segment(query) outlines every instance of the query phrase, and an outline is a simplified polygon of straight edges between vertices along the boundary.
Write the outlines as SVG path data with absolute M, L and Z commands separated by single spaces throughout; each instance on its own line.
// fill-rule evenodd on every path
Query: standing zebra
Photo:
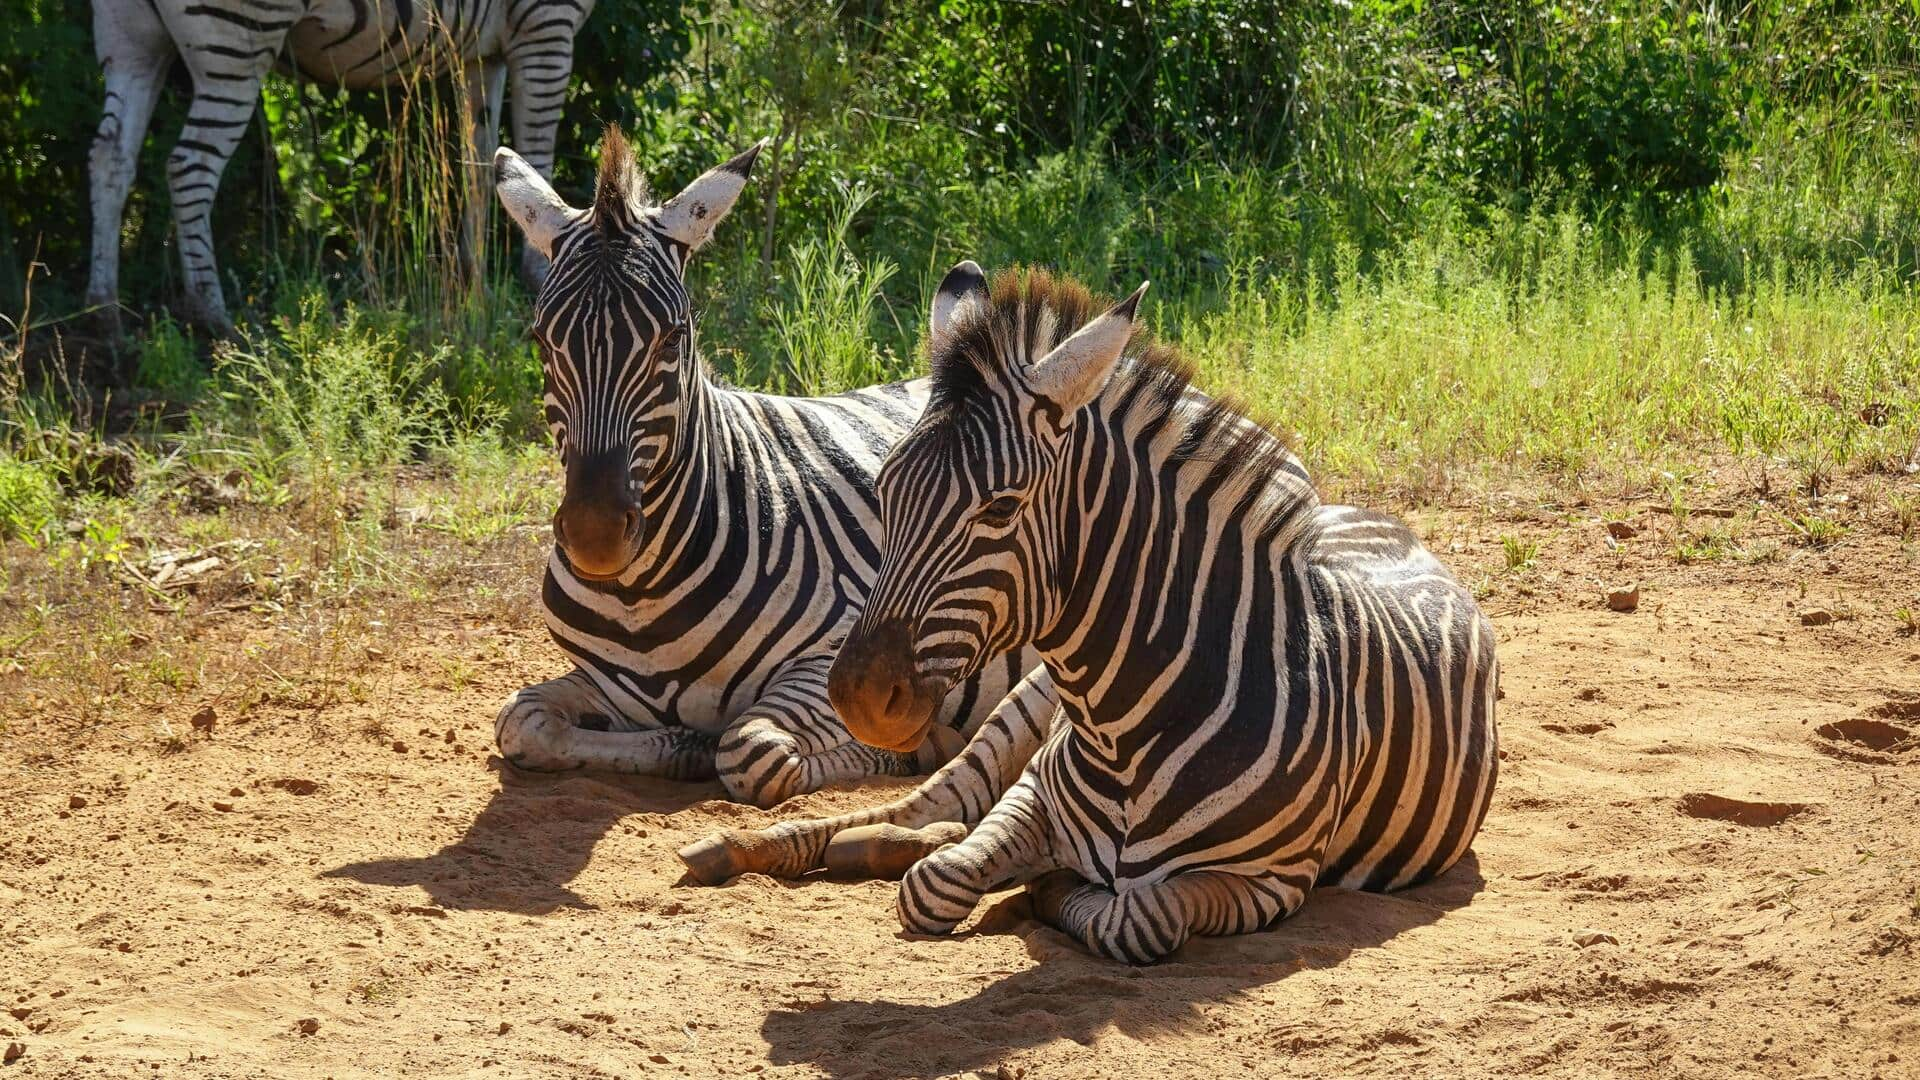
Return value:
M 450 65 L 460 68 L 474 116 L 467 148 L 472 181 L 463 236 L 472 252 L 481 232 L 484 160 L 494 141 L 507 77 L 513 76 L 512 125 L 514 141 L 543 175 L 551 173 L 556 129 L 572 67 L 574 38 L 595 5 L 592 0 L 252 0 L 93 0 L 95 47 L 106 76 L 105 106 L 91 156 L 93 231 L 87 303 L 98 307 L 117 304 L 121 221 L 140 149 L 162 84 L 176 54 L 187 64 L 194 90 L 185 125 L 167 161 L 168 177 L 184 281 L 184 313 L 195 322 L 224 328 L 229 322 L 212 243 L 211 215 L 220 178 L 249 122 L 267 72 L 283 54 L 310 79 L 354 89 L 377 87 Z M 522 275 L 535 280 L 545 267 L 535 252 L 523 252 Z
M 886 542 L 880 577 L 829 673 L 830 700 L 862 742 L 904 754 L 918 744 L 946 690 L 1003 651 L 1037 644 L 1060 701 L 1060 716 L 1029 766 L 968 837 L 915 863 L 900 887 L 899 919 L 912 932 L 948 933 L 991 891 L 1027 881 L 1038 915 L 1107 957 L 1146 963 L 1176 949 L 1191 935 L 1253 932 L 1296 910 L 1316 883 L 1388 891 L 1434 877 L 1466 852 L 1490 801 L 1496 770 L 1494 634 L 1469 595 L 1403 525 L 1382 514 L 1320 503 L 1298 459 L 1235 404 L 1194 390 L 1191 369 L 1133 325 L 1141 291 L 1097 318 L 1086 290 L 1034 271 L 1001 275 L 988 290 L 964 276 L 947 304 L 967 314 L 931 346 L 932 389 L 927 411 L 887 460 L 877 480 Z
M 566 471 L 542 597 L 549 631 L 577 666 L 571 673 L 512 694 L 495 723 L 498 746 L 508 761 L 534 770 L 592 767 L 681 778 L 718 775 L 733 798 L 766 806 L 836 780 L 925 771 L 948 758 L 1037 657 L 1029 649 L 988 666 L 935 706 L 940 731 L 910 752 L 878 751 L 855 742 L 834 715 L 825 692 L 833 648 L 862 609 L 879 563 L 874 482 L 881 460 L 927 402 L 926 382 L 875 387 L 827 398 L 790 398 L 734 391 L 715 380 L 697 355 L 683 270 L 744 189 L 758 146 L 708 172 L 661 206 L 651 206 L 626 141 L 611 129 L 602 147 L 594 204 L 584 211 L 567 206 L 536 171 L 508 148 L 496 152 L 496 188 L 509 216 L 553 266 L 536 298 L 532 327 L 546 369 L 545 411 Z M 1021 691 L 1029 701 L 1050 696 L 1044 677 Z

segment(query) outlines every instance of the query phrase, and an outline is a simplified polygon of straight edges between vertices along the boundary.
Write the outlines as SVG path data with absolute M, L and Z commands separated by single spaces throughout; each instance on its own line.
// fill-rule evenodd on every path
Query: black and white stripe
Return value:
M 909 754 L 873 749 L 853 740 L 832 713 L 824 689 L 834 647 L 860 612 L 879 564 L 874 483 L 882 459 L 925 406 L 925 382 L 874 387 L 828 398 L 803 399 L 739 392 L 717 382 L 699 360 L 683 275 L 688 261 L 739 197 L 758 148 L 707 173 L 660 206 L 649 203 L 625 139 L 611 131 L 602 151 L 595 205 L 583 211 L 568 206 L 510 149 L 496 154 L 497 189 L 509 215 L 553 264 L 535 302 L 534 327 L 546 369 L 546 411 L 567 475 L 543 595 L 549 630 L 578 668 L 562 678 L 522 689 L 503 707 L 495 731 L 503 756 L 527 768 L 593 767 L 680 777 L 719 775 L 733 797 L 765 806 L 836 780 L 927 771 L 947 759 L 1037 656 L 1029 651 L 991 665 L 945 698 L 937 710 L 941 734 Z
M 1195 391 L 1188 368 L 1134 327 L 1136 296 L 1098 317 L 1086 291 L 1038 272 L 1002 275 L 988 291 L 967 268 L 948 303 L 966 312 L 932 344 L 933 384 L 927 411 L 887 460 L 878 480 L 886 545 L 879 580 L 832 668 L 829 695 L 848 728 L 864 742 L 901 751 L 915 742 L 945 690 L 1009 648 L 1038 646 L 1061 705 L 1039 751 L 967 839 L 918 861 L 901 885 L 898 914 L 911 932 L 948 932 L 990 891 L 1028 881 L 1039 915 L 1113 959 L 1144 963 L 1174 950 L 1191 935 L 1253 932 L 1296 910 L 1316 883 L 1385 891 L 1432 878 L 1463 856 L 1491 799 L 1496 764 L 1494 635 L 1469 593 L 1392 517 L 1320 503 L 1298 459 L 1238 407 Z
M 477 190 L 493 145 L 508 76 L 513 86 L 511 125 L 515 142 L 542 176 L 551 173 L 556 131 L 572 66 L 574 37 L 594 7 L 592 0 L 160 0 L 94 0 L 95 52 L 104 69 L 107 95 L 91 158 L 93 237 L 87 301 L 94 306 L 116 304 L 121 221 L 136 163 L 161 86 L 176 56 L 186 64 L 193 81 L 187 120 L 167 161 L 168 177 L 185 286 L 184 309 L 190 319 L 219 327 L 228 321 L 212 240 L 211 216 L 220 178 L 252 116 L 263 80 L 276 62 L 286 61 L 317 81 L 354 88 L 382 86 L 419 73 L 458 68 L 464 77 L 474 121 L 467 148 Z M 471 248 L 478 240 L 483 202 L 469 198 L 465 235 Z M 544 264 L 529 253 L 522 268 L 536 278 Z

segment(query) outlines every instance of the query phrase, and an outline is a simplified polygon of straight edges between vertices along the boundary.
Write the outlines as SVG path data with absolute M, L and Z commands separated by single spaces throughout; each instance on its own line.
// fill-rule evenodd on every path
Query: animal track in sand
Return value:
M 1678 800 L 1681 811 L 1691 817 L 1719 820 L 1750 827 L 1771 827 L 1812 808 L 1810 804 L 1793 802 L 1757 801 L 1738 799 L 1707 792 L 1697 792 L 1684 795 Z
M 1867 715 L 1823 724 L 1816 729 L 1816 748 L 1829 756 L 1876 764 L 1898 764 L 1913 751 L 1920 750 L 1920 730 L 1890 721 L 1901 720 L 1920 721 L 1920 696 L 1903 695 L 1865 710 Z

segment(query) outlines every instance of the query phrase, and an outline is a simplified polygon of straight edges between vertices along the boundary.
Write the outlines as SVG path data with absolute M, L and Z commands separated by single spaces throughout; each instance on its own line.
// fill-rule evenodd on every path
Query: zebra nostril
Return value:
M 552 526 L 554 537 L 557 544 L 563 547 L 567 544 L 564 525 L 564 515 L 556 513 L 553 519 Z
M 908 705 L 911 692 L 908 685 L 905 681 L 901 680 L 892 684 L 884 710 L 884 715 L 891 718 L 900 714 Z
M 624 522 L 623 537 L 630 539 L 634 537 L 637 533 L 639 518 L 636 510 L 630 509 L 624 513 Z

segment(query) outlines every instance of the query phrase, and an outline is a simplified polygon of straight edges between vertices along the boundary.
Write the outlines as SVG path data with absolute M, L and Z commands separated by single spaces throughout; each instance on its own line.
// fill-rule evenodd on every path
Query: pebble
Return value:
M 1833 622 L 1833 614 L 1825 608 L 1810 608 L 1801 613 L 1800 622 L 1806 626 L 1825 626 Z
M 1630 539 L 1637 535 L 1639 530 L 1633 525 L 1624 521 L 1608 521 L 1605 527 L 1608 535 L 1617 540 L 1623 540 Z
M 16 1042 L 9 1042 L 3 1054 L 0 1058 L 0 1062 L 10 1064 L 25 1054 L 26 1048 L 24 1044 Z
M 190 719 L 191 726 L 196 730 L 210 734 L 214 729 L 216 722 L 216 712 L 210 705 L 196 712 Z
M 88 804 L 88 800 L 84 796 L 78 795 L 70 795 L 68 802 L 69 809 L 77 810 L 85 808 Z
M 1602 944 L 1618 945 L 1617 938 L 1612 934 L 1595 929 L 1584 929 L 1575 932 L 1574 941 L 1580 948 L 1587 948 Z
M 303 1018 L 296 1022 L 296 1028 L 302 1036 L 311 1036 L 319 1031 L 320 1023 L 316 1018 Z
M 1612 611 L 1630 613 L 1636 611 L 1640 598 L 1640 590 L 1637 582 L 1608 590 L 1605 596 L 1606 605 Z

